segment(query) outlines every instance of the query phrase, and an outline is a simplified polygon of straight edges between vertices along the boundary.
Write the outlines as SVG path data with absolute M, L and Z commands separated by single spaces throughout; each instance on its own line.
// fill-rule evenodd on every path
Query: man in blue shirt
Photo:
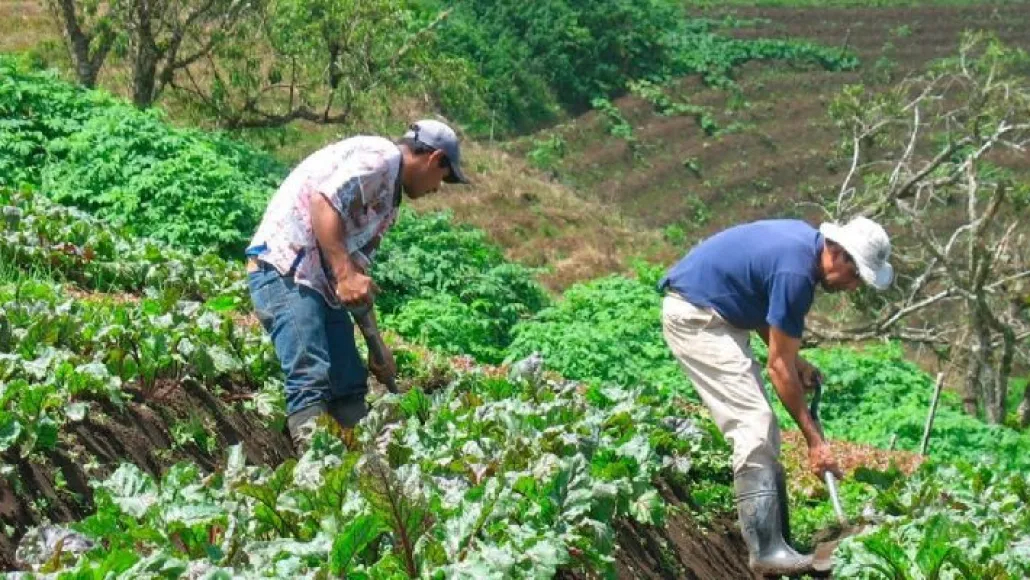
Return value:
M 750 564 L 756 574 L 791 575 L 814 571 L 812 556 L 799 554 L 790 547 L 785 478 L 779 459 L 780 439 L 778 426 L 762 385 L 760 366 L 755 360 L 749 344 L 750 331 L 758 333 L 769 349 L 767 368 L 777 394 L 807 439 L 810 466 L 820 479 L 827 470 L 841 476 L 832 452 L 807 410 L 804 392 L 818 381 L 818 370 L 798 355 L 805 320 L 818 286 L 829 292 L 851 291 L 866 283 L 882 291 L 890 285 L 894 273 L 889 263 L 890 241 L 884 229 L 870 219 L 859 217 L 843 226 L 827 223 L 816 229 L 799 220 L 766 220 L 735 226 L 703 241 L 667 272 L 659 285 L 666 295 L 663 304 L 663 330 L 665 339 L 691 380 L 721 431 L 733 445 L 734 479 L 742 534 L 749 548 Z

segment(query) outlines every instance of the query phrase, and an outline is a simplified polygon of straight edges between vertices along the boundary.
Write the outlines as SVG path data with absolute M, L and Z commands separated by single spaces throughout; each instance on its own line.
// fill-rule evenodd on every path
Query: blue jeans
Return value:
M 338 398 L 367 394 L 367 371 L 357 351 L 353 326 L 349 313 L 344 309 L 330 308 L 319 294 L 306 286 L 295 284 L 292 276 L 282 276 L 272 267 L 263 264 L 261 269 L 248 275 L 248 285 L 255 312 L 265 330 L 269 333 L 285 376 L 286 414 L 291 414 L 318 403 L 327 403 Z

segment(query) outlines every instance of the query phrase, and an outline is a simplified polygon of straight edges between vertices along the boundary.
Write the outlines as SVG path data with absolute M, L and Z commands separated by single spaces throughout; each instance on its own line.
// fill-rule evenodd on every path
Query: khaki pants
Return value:
M 735 474 L 745 467 L 769 467 L 777 464 L 780 448 L 780 435 L 776 419 L 763 388 L 759 365 L 755 360 L 749 344 L 749 331 L 733 327 L 711 309 L 698 308 L 674 293 L 668 293 L 664 299 L 662 319 L 665 340 L 689 377 L 720 430 L 733 446 L 733 468 Z

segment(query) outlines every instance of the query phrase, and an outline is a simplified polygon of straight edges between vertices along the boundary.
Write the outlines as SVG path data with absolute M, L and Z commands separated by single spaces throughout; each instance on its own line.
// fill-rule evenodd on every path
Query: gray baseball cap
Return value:
M 466 184 L 470 183 L 463 173 L 460 163 L 460 149 L 457 134 L 446 124 L 437 120 L 423 119 L 412 124 L 403 137 L 416 140 L 430 147 L 443 151 L 447 158 L 450 166 L 450 175 L 444 179 L 449 183 L 461 183 Z

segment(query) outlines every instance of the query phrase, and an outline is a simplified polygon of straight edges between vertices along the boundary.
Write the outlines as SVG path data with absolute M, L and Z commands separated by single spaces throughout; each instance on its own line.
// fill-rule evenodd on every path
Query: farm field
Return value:
M 664 66 L 578 68 L 584 48 L 612 40 L 595 29 L 618 28 L 585 5 L 580 29 L 553 46 L 534 34 L 534 5 L 428 2 L 427 36 L 438 28 L 461 41 L 439 45 L 443 59 L 476 49 L 483 68 L 456 68 L 469 100 L 416 88 L 382 107 L 354 101 L 360 116 L 339 126 L 303 121 L 280 127 L 243 130 L 176 97 L 142 110 L 131 102 L 124 59 L 100 75 L 99 92 L 77 86 L 45 4 L 4 0 L 0 2 L 0 568 L 9 578 L 649 578 L 753 578 L 734 503 L 731 451 L 663 339 L 658 278 L 695 240 L 734 223 L 773 215 L 823 220 L 851 162 L 829 109 L 869 102 L 940 58 L 956 55 L 963 30 L 985 27 L 1011 47 L 1030 49 L 1030 3 L 739 0 L 687 3 L 688 21 L 671 30 L 674 58 Z M 824 483 L 809 472 L 806 443 L 766 379 L 767 394 L 782 429 L 794 545 L 832 553 L 834 578 L 1030 578 L 1030 430 L 1019 405 L 1030 398 L 1024 322 L 1030 313 L 1020 221 L 1030 206 L 1030 158 L 1015 147 L 984 160 L 981 197 L 997 182 L 1008 188 L 999 224 L 987 229 L 993 264 L 982 302 L 1010 301 L 998 319 L 1012 324 L 1015 347 L 1004 363 L 1001 332 L 991 327 L 993 351 L 979 369 L 985 385 L 1005 366 L 1002 412 L 963 393 L 970 332 L 950 346 L 888 338 L 887 332 L 857 341 L 818 338 L 802 352 L 825 376 L 821 421 L 846 474 L 839 489 L 846 517 L 865 531 L 844 539 Z M 353 431 L 321 422 L 308 450 L 295 448 L 286 428 L 282 370 L 250 299 L 241 252 L 285 172 L 312 148 L 356 129 L 394 132 L 408 116 L 432 116 L 443 109 L 461 119 L 463 163 L 474 183 L 403 204 L 370 273 L 381 290 L 375 310 L 398 365 L 399 394 L 370 380 L 369 413 Z M 925 221 L 929 234 L 903 215 L 889 222 L 904 283 L 918 278 L 917 241 L 963 223 L 965 204 L 950 183 L 938 190 L 945 209 Z M 937 272 L 907 297 L 823 296 L 814 318 L 827 325 L 874 315 L 875 308 L 910 307 L 947 280 Z M 632 0 L 600 11 L 646 25 L 675 6 L 663 0 Z M 537 57 L 563 72 L 628 86 L 583 102 L 588 86 L 538 69 L 511 72 Z M 509 63 L 478 43 L 508 25 L 526 35 Z M 967 301 L 917 318 L 920 325 L 964 320 Z M 1030 120 L 1029 99 L 987 109 L 983 118 L 1006 114 Z M 427 12 L 385 0 L 374 6 L 425 23 Z M 868 100 L 840 103 L 845 86 L 865 84 Z M 998 76 L 1023 91 L 1026 79 L 999 64 Z M 568 19 L 574 3 L 556 0 L 546 5 Z M 630 54 L 649 46 L 628 26 Z M 1017 53 L 1003 52 L 1017 72 L 1030 70 Z M 947 371 L 948 388 L 935 394 L 937 367 Z M 769 353 L 756 337 L 751 346 L 763 366 Z M 424 62 L 402 74 L 439 72 Z M 923 432 L 934 399 L 932 437 Z M 480 82 L 494 92 L 474 102 Z M 939 269 L 966 270 L 961 259 Z M 331 0 L 341 12 L 357 4 Z
M 857 70 L 835 72 L 791 65 L 748 63 L 735 73 L 736 89 L 712 89 L 694 77 L 678 84 L 670 93 L 675 100 L 708 108 L 714 121 L 726 134 L 707 136 L 693 116 L 658 115 L 653 104 L 635 95 L 614 101 L 632 129 L 640 152 L 635 158 L 626 142 L 608 135 L 603 115 L 593 112 L 535 138 L 540 141 L 558 134 L 564 141 L 567 153 L 550 167 L 557 180 L 569 185 L 583 197 L 603 201 L 651 228 L 684 228 L 692 240 L 736 222 L 771 215 L 815 215 L 803 205 L 840 186 L 849 161 L 836 155 L 840 134 L 827 113 L 832 100 L 846 84 L 885 85 L 923 67 L 931 60 L 955 53 L 963 30 L 987 29 L 1012 46 L 1030 49 L 1030 37 L 1024 33 L 1030 18 L 1030 3 L 994 3 L 981 6 L 962 2 L 897 6 L 893 2 L 867 9 L 862 2 L 846 2 L 847 8 L 827 7 L 821 2 L 801 3 L 771 2 L 755 7 L 720 3 L 698 13 L 710 18 L 730 17 L 728 33 L 741 38 L 806 38 L 825 45 L 852 47 L 863 62 Z M 1015 156 L 1009 162 L 1026 172 L 1027 156 Z M 528 152 L 532 147 L 521 141 L 516 149 Z

